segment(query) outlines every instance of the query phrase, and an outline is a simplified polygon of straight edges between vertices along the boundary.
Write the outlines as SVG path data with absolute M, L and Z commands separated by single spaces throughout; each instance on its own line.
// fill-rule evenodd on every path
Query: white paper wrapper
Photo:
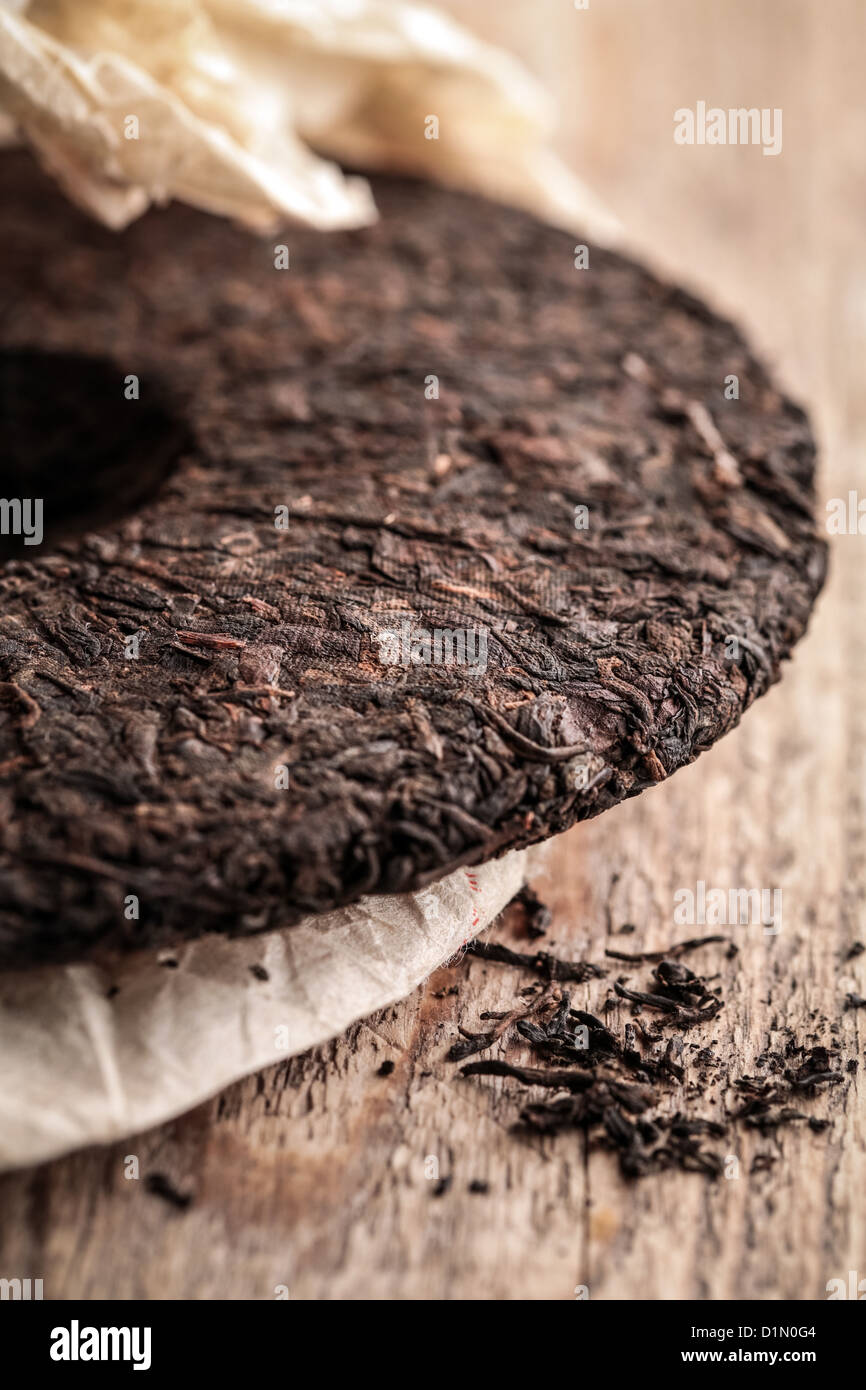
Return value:
M 158 963 L 169 953 L 137 954 L 110 971 L 85 964 L 0 974 L 0 1170 L 33 1164 L 88 1144 L 113 1141 L 186 1111 L 240 1077 L 340 1034 L 352 1022 L 404 997 L 488 924 L 523 885 L 527 856 L 523 850 L 471 870 L 462 869 L 416 894 L 369 897 L 346 909 L 306 919 L 292 928 L 240 940 L 208 937 L 170 954 L 177 968 Z M 263 966 L 269 979 L 258 979 L 249 967 Z
M 348 164 L 409 171 L 531 207 L 560 225 L 582 229 L 598 242 L 615 239 L 619 224 L 547 146 L 555 121 L 545 94 L 515 58 L 476 39 L 451 19 L 427 7 L 390 0 L 0 0 L 0 123 L 12 121 L 70 197 L 110 227 L 121 228 L 155 202 L 178 198 L 264 231 L 288 217 L 322 229 L 361 227 L 377 217 L 370 186 L 320 157 L 321 151 Z

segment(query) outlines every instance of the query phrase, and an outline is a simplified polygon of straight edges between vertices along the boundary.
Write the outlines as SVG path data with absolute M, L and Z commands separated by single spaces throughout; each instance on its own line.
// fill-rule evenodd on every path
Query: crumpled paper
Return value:
M 366 897 L 348 908 L 305 919 L 294 927 L 241 939 L 207 937 L 171 952 L 142 953 L 120 960 L 114 969 L 85 964 L 0 974 L 0 1171 L 37 1163 L 89 1144 L 113 1141 L 183 1113 L 239 1078 L 340 1034 L 353 1022 L 405 997 L 431 973 L 486 927 L 523 885 L 528 851 L 516 851 L 472 870 L 461 869 L 417 893 Z
M 581 228 L 599 243 L 615 239 L 619 225 L 602 204 L 547 147 L 555 123 L 547 96 L 515 58 L 474 38 L 457 23 L 432 9 L 391 0 L 0 0 L 0 132 L 11 120 L 69 196 L 106 225 L 119 230 L 155 203 L 177 198 L 264 231 L 288 217 L 321 229 L 360 227 L 376 219 L 375 203 L 367 180 L 346 175 L 320 153 L 350 164 L 412 172 L 533 208 L 559 225 Z

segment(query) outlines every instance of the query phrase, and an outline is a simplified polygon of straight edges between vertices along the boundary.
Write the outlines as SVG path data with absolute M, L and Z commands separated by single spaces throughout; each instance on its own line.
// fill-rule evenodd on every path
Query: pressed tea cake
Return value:
M 575 268 L 574 239 L 513 210 L 409 180 L 377 180 L 381 223 L 364 231 L 327 235 L 293 228 L 268 241 L 181 205 L 152 213 L 117 236 L 72 209 L 23 154 L 0 160 L 6 207 L 0 241 L 0 391 L 5 497 L 43 497 L 46 545 L 5 548 L 0 587 L 0 962 L 11 965 L 179 940 L 212 930 L 236 933 L 274 927 L 374 892 L 403 892 L 449 870 L 549 836 L 661 781 L 733 727 L 802 634 L 825 573 L 825 548 L 812 522 L 814 446 L 805 415 L 778 391 L 732 325 L 625 258 L 590 247 L 588 269 Z M 397 632 L 409 659 L 382 660 L 384 634 Z M 484 661 L 459 661 L 463 645 L 484 634 Z M 41 395 L 47 445 L 33 426 L 33 394 Z M 726 400 L 724 379 L 736 376 L 740 397 Z

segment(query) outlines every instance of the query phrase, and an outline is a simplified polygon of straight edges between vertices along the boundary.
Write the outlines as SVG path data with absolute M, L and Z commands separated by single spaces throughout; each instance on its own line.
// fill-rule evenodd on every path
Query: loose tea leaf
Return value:
M 508 1012 L 497 1015 L 486 1013 L 482 1015 L 482 1019 L 495 1019 L 495 1027 L 485 1032 L 473 1033 L 461 1028 L 462 1041 L 455 1043 L 449 1051 L 448 1060 L 453 1062 L 465 1060 L 465 1058 L 487 1049 L 514 1024 L 527 1018 L 547 1003 L 551 995 L 549 987 L 536 994 L 526 1003 Z
M 614 988 L 616 994 L 625 999 L 668 1014 L 674 1022 L 681 1026 L 687 1027 L 714 1017 L 723 1007 L 723 1002 L 712 996 L 705 996 L 705 1004 L 696 1008 L 683 1007 L 670 998 L 660 994 L 629 990 L 616 981 Z
M 545 935 L 552 919 L 552 914 L 550 909 L 529 885 L 525 885 L 517 895 L 515 901 L 519 902 L 523 908 L 526 919 L 526 931 L 531 938 L 536 939 Z
M 621 1037 L 588 1011 L 572 1008 L 568 994 L 552 995 L 552 984 L 530 1018 L 503 1013 L 513 1031 L 501 1030 L 500 1039 L 512 1050 L 524 1047 L 559 1064 L 548 1067 L 531 1066 L 502 1055 L 463 1065 L 460 1075 L 465 1078 L 492 1076 L 561 1094 L 523 1106 L 518 1127 L 547 1136 L 580 1129 L 592 1142 L 615 1150 L 622 1175 L 632 1180 L 675 1167 L 719 1178 L 732 1158 L 729 1140 L 724 1153 L 706 1147 L 706 1141 L 724 1138 L 733 1124 L 771 1134 L 792 1123 L 805 1122 L 817 1133 L 829 1127 L 829 1121 L 796 1108 L 789 1101 L 817 1095 L 821 1088 L 843 1083 L 833 1050 L 821 1044 L 807 1047 L 789 1038 L 783 1053 L 767 1050 L 758 1064 L 772 1069 L 772 1076 L 734 1076 L 727 1083 L 743 1099 L 721 1121 L 692 1111 L 693 1102 L 704 1105 L 722 1078 L 716 1075 L 713 1053 L 701 1048 L 688 1061 L 685 1042 L 678 1033 L 665 1037 L 662 1030 L 673 1024 L 686 1027 L 711 1021 L 722 1007 L 722 1000 L 708 989 L 706 979 L 672 958 L 674 947 L 655 966 L 658 994 L 615 986 L 619 997 L 659 1011 L 654 1034 L 643 1031 L 638 1042 L 639 1020 L 624 1023 Z M 484 958 L 524 968 L 527 959 L 502 947 L 484 952 Z M 758 1154 L 752 1161 L 752 1173 L 771 1168 L 775 1156 Z M 688 949 L 726 943 L 724 937 L 680 944 Z M 670 1109 L 673 1098 L 690 1109 Z M 460 1060 L 454 1047 L 447 1060 Z
M 604 968 L 590 962 L 562 960 L 545 951 L 529 954 L 514 951 L 498 943 L 476 940 L 467 948 L 470 953 L 481 958 L 525 967 L 536 971 L 549 980 L 563 982 L 569 981 L 580 983 L 590 978 L 600 978 L 606 973 Z
M 675 959 L 708 944 L 725 942 L 729 939 L 721 935 L 711 935 L 701 938 L 693 938 L 673 945 L 662 951 L 649 951 L 630 954 L 609 949 L 605 949 L 605 956 L 610 958 L 629 963 L 660 962 L 666 959 Z
M 145 1187 L 148 1192 L 161 1198 L 179 1211 L 186 1210 L 192 1202 L 192 1195 L 179 1191 L 169 1178 L 161 1172 L 154 1172 L 145 1177 Z

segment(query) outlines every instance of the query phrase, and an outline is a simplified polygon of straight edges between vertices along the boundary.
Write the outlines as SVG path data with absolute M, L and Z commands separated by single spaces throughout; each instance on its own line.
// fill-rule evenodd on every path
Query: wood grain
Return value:
M 737 1132 L 741 1178 L 717 1183 L 674 1172 L 627 1186 L 607 1153 L 586 1153 L 580 1135 L 528 1142 L 508 1132 L 518 1103 L 508 1083 L 486 1078 L 458 1081 L 444 1057 L 459 1022 L 472 1028 L 482 1009 L 509 1006 L 518 982 L 510 970 L 469 958 L 436 976 L 404 1004 L 358 1026 L 334 1045 L 242 1083 L 181 1120 L 107 1150 L 86 1153 L 0 1181 L 0 1272 L 44 1277 L 46 1297 L 272 1298 L 278 1284 L 302 1298 L 567 1299 L 584 1283 L 593 1298 L 821 1299 L 828 1279 L 866 1272 L 866 1138 L 860 1074 L 809 1108 L 834 1117 L 827 1134 L 790 1127 L 775 1140 Z M 688 0 L 594 0 L 584 13 L 557 2 L 494 6 L 476 1 L 451 7 L 481 32 L 513 44 L 544 76 L 564 104 L 563 148 L 626 220 L 648 256 L 743 320 L 791 389 L 808 403 L 824 449 L 823 497 L 864 489 L 866 301 L 863 158 L 866 128 L 856 57 L 866 35 L 866 11 L 854 0 L 696 6 Z M 556 910 L 551 935 L 562 952 L 600 958 L 611 928 L 635 922 L 624 949 L 654 948 L 686 933 L 672 923 L 673 892 L 696 883 L 783 888 L 783 929 L 776 937 L 739 927 L 737 963 L 719 958 L 728 1006 L 707 1032 L 747 1072 L 775 1024 L 837 1040 L 846 1056 L 864 1061 L 863 1012 L 842 1010 L 846 990 L 866 994 L 866 957 L 842 959 L 864 926 L 866 892 L 863 537 L 843 536 L 835 543 L 829 588 L 785 678 L 720 746 L 657 790 L 570 832 L 552 847 L 539 886 Z M 672 142 L 672 111 L 697 100 L 784 108 L 784 150 L 776 160 L 753 148 L 680 148 Z M 139 1155 L 142 1175 L 162 1171 L 192 1202 L 182 1211 L 122 1175 L 125 1154 Z M 773 1150 L 781 1155 L 771 1171 L 748 1176 L 753 1155 Z M 449 1190 L 424 1175 L 427 1156 L 435 1157 Z M 573 990 L 576 1003 L 598 995 L 583 985 Z

